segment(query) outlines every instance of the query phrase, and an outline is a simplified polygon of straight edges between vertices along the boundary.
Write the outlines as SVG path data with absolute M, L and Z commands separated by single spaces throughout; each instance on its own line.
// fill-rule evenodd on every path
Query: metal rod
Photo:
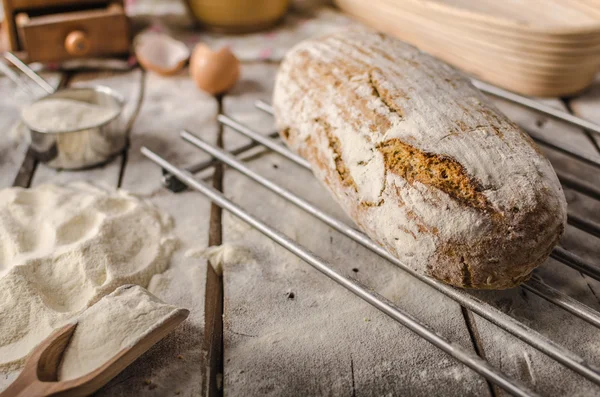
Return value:
M 548 285 L 544 283 L 538 278 L 534 276 L 526 283 L 521 284 L 522 288 L 533 293 L 550 302 L 562 308 L 568 312 L 599 328 L 600 328 L 600 319 L 596 311 L 576 300 L 552 288 L 548 288 Z
M 311 166 L 308 161 L 294 153 L 286 147 L 262 135 L 248 127 L 229 117 L 224 115 L 219 115 L 218 120 L 225 125 L 226 125 L 249 138 L 257 141 L 264 146 L 276 152 L 300 166 L 308 170 L 311 170 Z
M 559 145 L 551 141 L 539 134 L 530 130 L 527 130 L 523 128 L 532 138 L 535 141 L 543 145 L 568 155 L 578 160 L 586 163 L 591 165 L 595 167 L 600 167 L 600 161 L 598 156 L 580 152 L 580 151 L 573 147 L 566 145 L 563 142 Z
M 310 163 L 303 158 L 292 152 L 288 149 L 265 136 L 256 132 L 235 120 L 227 116 L 221 114 L 216 118 L 219 122 L 243 134 L 253 140 L 284 156 L 299 165 L 310 170 Z
M 483 92 L 519 104 L 528 108 L 545 114 L 552 117 L 566 122 L 589 131 L 600 134 L 600 125 L 573 115 L 564 111 L 556 109 L 532 99 L 500 88 L 476 79 L 471 79 L 474 86 Z
M 600 281 L 600 268 L 599 268 L 588 263 L 578 256 L 568 251 L 561 247 L 555 247 L 551 254 L 551 257 L 563 263 L 567 264 L 574 269 L 577 270 L 598 281 Z
M 570 213 L 568 216 L 568 224 L 585 232 L 596 237 L 600 238 L 600 225 L 592 221 L 582 218 L 577 215 Z
M 559 170 L 555 169 L 555 171 L 562 185 L 567 187 L 594 199 L 600 201 L 600 189 L 593 185 L 589 183 L 578 180 L 569 175 L 564 173 Z
M 535 293 L 539 296 L 551 303 L 565 310 L 575 316 L 587 322 L 596 327 L 600 328 L 600 313 L 579 301 L 574 299 L 554 288 L 544 283 L 539 279 L 533 279 L 533 278 L 521 284 L 520 287 Z M 566 265 L 570 267 L 570 263 Z
M 215 157 L 312 215 L 346 236 L 382 257 L 416 278 L 437 290 L 491 322 L 563 364 L 600 385 L 600 374 L 588 366 L 583 359 L 562 347 L 496 308 L 460 290 L 418 273 L 393 256 L 362 233 L 319 209 L 296 195 L 251 170 L 231 155 L 207 143 L 189 132 L 184 131 L 181 135 L 184 139 Z M 551 289 L 552 294 L 544 297 L 546 299 L 553 299 L 556 290 Z M 548 287 L 544 285 L 544 290 Z
M 34 93 L 31 88 L 31 87 L 21 80 L 17 73 L 15 72 L 7 65 L 4 62 L 0 61 L 0 70 L 11 80 L 15 83 L 16 83 L 18 87 L 24 90 L 28 94 L 32 96 L 34 95 Z
M 6 59 L 19 69 L 26 75 L 43 89 L 49 94 L 55 93 L 55 89 L 32 69 L 11 52 L 6 52 L 4 55 Z
M 255 100 L 255 107 L 271 115 L 274 115 L 274 111 L 273 106 L 261 100 L 257 100 L 256 102 Z
M 222 193 L 204 183 L 197 180 L 189 173 L 176 167 L 143 146 L 141 152 L 151 160 L 168 171 L 190 187 L 202 193 L 219 206 L 227 210 L 237 217 L 249 224 L 281 246 L 300 258 L 326 276 L 421 337 L 505 390 L 517 396 L 531 396 L 536 394 L 518 381 L 511 379 L 484 360 L 478 356 L 447 340 L 433 331 L 427 326 L 386 299 L 364 288 L 357 282 L 343 276 L 331 268 L 330 264 L 283 234 L 262 222 L 225 197 Z
M 162 185 L 174 192 L 179 192 L 185 189 L 185 186 L 166 170 L 163 170 Z M 211 158 L 211 159 L 194 164 L 185 168 L 185 170 L 193 174 L 195 174 L 213 166 L 218 163 L 218 160 Z M 257 141 L 252 140 L 251 142 L 230 151 L 231 154 L 236 155 L 244 153 L 260 145 Z M 278 132 L 272 132 L 266 136 L 270 138 L 275 138 L 279 136 Z

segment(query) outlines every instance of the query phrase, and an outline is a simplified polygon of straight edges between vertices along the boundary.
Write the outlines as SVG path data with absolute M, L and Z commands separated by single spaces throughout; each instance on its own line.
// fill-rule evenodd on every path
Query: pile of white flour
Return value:
M 18 368 L 30 350 L 57 328 L 65 324 L 102 298 L 124 284 L 136 284 L 146 287 L 153 275 L 166 271 L 177 242 L 172 233 L 173 225 L 169 217 L 148 202 L 122 192 L 110 193 L 88 185 L 78 184 L 64 187 L 46 185 L 31 189 L 9 188 L 0 191 L 0 372 Z
M 48 98 L 33 103 L 22 110 L 22 119 L 29 127 L 35 130 L 45 131 L 46 130 L 59 132 L 90 128 L 107 122 L 116 116 L 119 112 L 119 108 L 115 107 L 108 107 L 70 99 L 56 98 Z

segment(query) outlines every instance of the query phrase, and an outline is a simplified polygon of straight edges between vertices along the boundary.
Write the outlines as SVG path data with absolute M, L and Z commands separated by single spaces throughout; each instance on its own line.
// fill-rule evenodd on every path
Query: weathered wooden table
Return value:
M 189 285 L 175 292 L 176 302 L 192 310 L 188 322 L 152 349 L 100 391 L 98 396 L 226 394 L 230 396 L 271 395 L 338 395 L 357 396 L 410 395 L 500 395 L 504 392 L 321 275 L 253 229 L 209 203 L 200 193 L 189 191 L 174 193 L 161 186 L 161 170 L 140 154 L 140 147 L 146 146 L 182 167 L 208 159 L 202 152 L 181 140 L 177 134 L 184 128 L 231 151 L 249 142 L 238 134 L 220 126 L 215 118 L 221 111 L 267 135 L 273 130 L 272 119 L 254 108 L 255 99 L 269 99 L 279 59 L 289 45 L 310 34 L 344 24 L 348 21 L 329 11 L 313 19 L 303 15 L 287 18 L 287 25 L 268 34 L 238 37 L 210 36 L 175 29 L 170 32 L 189 42 L 229 43 L 243 61 L 241 81 L 226 96 L 215 98 L 198 91 L 186 72 L 166 78 L 137 69 L 123 72 L 48 72 L 43 75 L 56 86 L 103 84 L 114 88 L 127 98 L 127 129 L 131 132 L 128 150 L 102 167 L 81 171 L 56 171 L 36 162 L 27 151 L 27 145 L 6 138 L 28 98 L 6 78 L 0 78 L 0 187 L 31 187 L 45 183 L 66 183 L 82 180 L 130 191 L 148 198 L 174 217 L 182 246 L 173 259 L 172 270 L 189 274 Z M 232 170 L 217 167 L 200 175 L 249 211 L 333 263 L 336 269 L 360 280 L 459 345 L 486 357 L 492 364 L 545 395 L 598 395 L 600 388 L 449 299 Z M 533 294 L 517 288 L 510 291 L 473 293 L 593 363 L 600 364 L 600 331 Z M 266 150 L 255 149 L 247 157 L 248 166 L 340 218 L 347 219 L 309 172 Z M 495 99 L 499 107 L 518 124 L 555 142 L 566 143 L 600 161 L 599 137 L 508 103 Z M 550 258 L 537 273 L 546 283 L 600 311 L 600 283 Z M 580 96 L 569 99 L 544 99 L 546 103 L 600 123 L 600 82 Z M 600 187 L 599 170 L 548 147 L 542 147 L 558 170 Z M 569 225 L 561 245 L 589 261 L 599 263 L 600 240 Z M 600 203 L 566 187 L 570 212 L 600 223 Z M 226 245 L 209 259 L 224 266 L 220 277 L 204 259 L 184 252 L 222 243 Z M 159 28 L 170 28 L 159 20 Z

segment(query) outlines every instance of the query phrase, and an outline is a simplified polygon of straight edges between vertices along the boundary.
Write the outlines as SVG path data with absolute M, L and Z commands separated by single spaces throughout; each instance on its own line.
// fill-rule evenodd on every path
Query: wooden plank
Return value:
M 146 196 L 156 205 L 172 216 L 176 225 L 175 232 L 182 243 L 174 255 L 169 270 L 153 279 L 148 289 L 170 303 L 191 309 L 189 319 L 172 334 L 155 346 L 99 392 L 99 396 L 160 395 L 197 396 L 205 389 L 203 373 L 205 364 L 202 343 L 204 332 L 204 295 L 207 267 L 204 259 L 185 256 L 190 248 L 206 247 L 208 240 L 208 228 L 209 202 L 197 193 L 187 192 L 176 195 L 160 187 L 160 170 L 148 161 L 137 163 L 141 158 L 137 150 L 148 141 L 167 145 L 171 141 L 180 142 L 176 130 L 185 126 L 193 126 L 196 119 L 210 125 L 201 131 L 208 133 L 216 131 L 216 101 L 198 92 L 187 76 L 174 77 L 175 84 L 167 79 L 156 84 L 154 76 L 147 79 L 152 85 L 147 92 L 150 103 L 143 120 L 135 125 L 140 126 L 131 137 L 131 146 L 125 158 L 130 165 L 125 169 L 122 184 L 123 188 L 138 194 L 153 193 Z M 34 184 L 49 182 L 58 183 L 84 180 L 114 187 L 118 186 L 121 159 L 117 159 L 103 167 L 82 171 L 59 171 L 41 166 L 35 176 Z M 112 86 L 128 98 L 127 116 L 133 116 L 139 99 L 142 75 L 138 70 L 130 73 L 99 77 L 92 74 L 83 74 L 75 79 L 74 84 L 101 83 Z M 178 84 L 181 91 L 188 89 L 188 94 L 177 95 Z M 187 121 L 188 125 L 176 124 L 182 120 Z M 197 153 L 195 149 L 187 151 L 191 155 Z M 141 183 L 134 176 L 138 176 L 142 179 Z M 209 140 L 214 141 L 215 136 L 211 136 Z
M 123 73 L 109 71 L 105 72 L 90 72 L 78 73 L 70 80 L 69 85 L 73 87 L 81 87 L 99 85 L 107 86 L 115 90 L 122 95 L 126 102 L 119 126 L 122 130 L 128 130 L 136 115 L 141 103 L 143 91 L 143 74 L 139 69 Z M 32 181 L 33 186 L 45 183 L 67 183 L 80 180 L 90 181 L 96 184 L 112 188 L 118 187 L 121 168 L 123 161 L 123 155 L 118 155 L 106 164 L 85 170 L 58 170 L 42 164 L 38 165 Z
M 126 397 L 139 395 L 150 396 L 175 396 L 194 397 L 203 394 L 203 373 L 205 365 L 202 343 L 204 335 L 204 299 L 206 280 L 206 260 L 185 254 L 191 249 L 206 247 L 208 240 L 208 218 L 210 203 L 196 192 L 185 192 L 176 194 L 164 189 L 155 192 L 151 198 L 151 202 L 172 216 L 175 224 L 175 232 L 180 241 L 180 247 L 175 252 L 168 270 L 164 273 L 153 278 L 149 290 L 168 303 L 180 306 L 191 310 L 188 319 L 170 335 L 147 352 L 98 392 L 95 396 Z M 155 179 L 157 190 L 160 182 Z M 128 186 L 123 187 L 130 190 Z
M 202 368 L 202 386 L 203 384 L 202 394 L 209 397 L 222 395 L 223 383 L 223 283 L 222 274 L 218 273 L 210 263 L 206 268 L 205 298 L 204 331 L 202 349 L 202 355 L 204 358 L 204 368 Z
M 225 213 L 223 221 L 224 245 L 219 253 L 224 265 L 224 338 L 225 348 L 224 381 L 226 395 L 429 395 L 438 393 L 442 384 L 446 395 L 486 395 L 489 389 L 483 379 L 323 276 L 248 226 Z M 357 278 L 423 320 L 452 340 L 466 348 L 473 349 L 459 304 L 447 299 L 303 212 L 235 172 L 227 169 L 224 184 L 226 195 L 253 213 L 333 263 L 337 270 Z M 254 108 L 254 99 L 269 97 L 276 66 L 244 65 L 242 73 L 249 89 L 237 89 L 223 99 L 224 112 L 264 133 L 272 131 L 274 121 Z M 249 162 L 252 168 L 339 217 L 350 222 L 311 174 L 277 155 L 268 153 Z M 225 139 L 227 147 L 235 147 L 244 141 L 238 134 L 227 131 Z
M 69 82 L 69 86 L 80 86 L 101 84 L 113 88 L 122 94 L 127 103 L 124 109 L 122 129 L 127 129 L 130 121 L 134 118 L 141 98 L 142 89 L 142 75 L 139 70 L 133 72 L 118 74 L 111 72 L 88 72 L 75 75 Z M 78 181 L 85 181 L 97 184 L 111 189 L 118 188 L 119 174 L 122 160 L 120 156 L 102 167 L 79 171 L 63 171 L 50 168 L 42 164 L 38 164 L 31 179 L 31 185 L 35 186 L 45 183 L 68 183 Z M 0 380 L 0 386 L 7 385 L 18 372 L 14 372 Z M 0 175 L 4 174 L 5 166 L 0 164 Z M 2 117 L 0 123 L 6 121 Z
M 128 368 L 101 391 L 98 395 L 115 396 L 145 395 L 156 396 L 170 395 L 189 396 L 205 395 L 208 385 L 205 377 L 207 362 L 206 351 L 203 347 L 205 319 L 205 293 L 208 280 L 206 260 L 187 254 L 190 250 L 206 248 L 209 240 L 209 226 L 210 202 L 199 193 L 190 191 L 175 194 L 161 187 L 161 169 L 140 154 L 139 149 L 145 145 L 180 165 L 185 165 L 203 158 L 199 151 L 182 142 L 178 135 L 179 129 L 188 128 L 215 143 L 218 129 L 216 123 L 217 101 L 197 90 L 185 72 L 175 77 L 164 78 L 150 73 L 146 75 L 145 91 L 143 104 L 131 134 L 131 140 L 121 184 L 122 188 L 148 198 L 157 206 L 173 216 L 175 224 L 175 231 L 181 242 L 180 249 L 176 251 L 169 270 L 157 278 L 156 284 L 149 289 L 168 302 L 188 308 L 191 312 L 184 325 Z
M 0 92 L 11 94 L 0 96 L 0 126 L 2 137 L 0 141 L 0 188 L 5 188 L 13 185 L 27 187 L 31 179 L 36 164 L 31 155 L 27 156 L 28 146 L 26 132 L 19 122 L 21 108 L 32 101 L 32 96 L 18 87 L 6 77 L 2 76 L 0 80 Z M 18 371 L 12 371 L 0 375 L 0 391 L 8 386 L 18 375 Z M 42 77 L 55 87 L 59 86 L 63 77 L 61 73 L 42 73 Z M 45 94 L 34 88 L 35 96 L 41 96 Z
M 0 98 L 0 133 L 2 137 L 0 141 L 0 187 L 7 187 L 12 185 L 26 156 L 28 145 L 24 136 L 16 136 L 16 125 L 19 120 L 22 107 L 31 102 L 32 100 L 31 96 L 16 86 L 16 84 L 6 77 L 2 76 L 0 79 L 0 92 L 4 93 Z M 50 82 L 53 86 L 57 87 L 62 76 L 58 73 L 46 73 L 41 75 Z M 36 90 L 37 95 L 42 93 Z M 28 179 L 28 175 L 24 176 Z
M 225 381 L 227 394 L 235 394 L 247 390 L 277 393 L 304 380 L 302 393 L 317 394 L 323 383 L 314 381 L 329 375 L 307 373 L 302 366 L 309 359 L 292 356 L 292 350 L 279 346 L 290 339 L 288 333 L 276 327 L 287 301 L 280 296 L 286 294 L 292 282 L 297 282 L 291 261 L 266 239 L 255 241 L 249 228 L 241 227 L 226 214 L 225 221 L 226 241 L 244 240 L 245 246 L 260 247 L 258 265 L 249 259 L 244 263 L 225 264 L 225 344 Z M 475 315 L 475 321 L 485 353 L 494 364 L 545 394 L 577 392 L 586 393 L 594 391 L 595 387 L 546 357 Z M 537 297 L 517 290 L 476 294 L 593 361 L 598 355 L 597 330 Z M 228 171 L 225 186 L 226 192 L 237 201 L 289 232 L 291 236 L 302 241 L 314 237 L 313 245 L 331 251 L 354 253 L 355 247 L 340 247 L 338 242 L 327 244 L 312 224 L 302 225 L 299 220 L 301 215 L 291 214 L 288 208 L 280 209 L 271 195 L 244 178 Z M 596 282 L 583 277 L 575 271 L 551 260 L 540 271 L 540 275 L 548 282 L 596 309 L 598 304 L 590 288 L 596 288 Z M 506 112 L 531 128 L 536 128 L 555 139 L 560 139 L 589 152 L 589 141 L 582 133 L 551 121 L 536 122 L 538 117 L 524 115 L 519 109 L 510 111 L 510 105 L 501 105 Z M 276 155 L 269 155 L 252 163 L 264 174 L 281 173 L 279 182 L 306 195 L 316 191 L 295 172 L 285 168 L 285 163 Z M 316 331 L 299 325 L 297 331 L 310 335 L 304 339 L 292 339 L 294 344 L 306 349 L 306 338 L 324 340 L 323 330 Z M 318 350 L 305 354 L 321 362 L 330 354 L 323 341 Z M 237 115 L 227 104 L 224 111 L 252 123 L 252 115 L 246 114 L 252 106 L 238 105 L 244 109 Z M 295 314 L 284 317 L 286 324 L 302 324 L 301 315 Z M 273 380 L 270 373 L 276 369 L 286 374 Z M 329 315 L 340 321 L 328 302 Z M 284 340 L 272 337 L 278 332 L 285 335 Z M 343 380 L 341 371 L 330 376 Z M 270 346 L 272 353 L 264 354 L 265 345 Z M 563 159 L 564 164 L 572 168 L 570 159 Z M 566 236 L 573 236 L 578 231 L 569 230 Z M 327 368 L 331 371 L 339 371 L 334 365 Z M 336 392 L 343 390 L 343 381 L 338 381 L 342 386 Z M 561 154 L 549 152 L 554 158 Z M 278 346 L 274 353 L 272 343 Z M 579 209 L 569 200 L 572 208 Z
M 140 148 L 146 146 L 162 155 L 179 166 L 186 166 L 201 161 L 209 159 L 207 155 L 179 138 L 179 132 L 184 128 L 210 141 L 215 142 L 217 131 L 216 117 L 218 106 L 216 99 L 198 90 L 188 76 L 188 71 L 184 70 L 176 76 L 168 77 L 162 77 L 149 72 L 146 77 L 144 100 L 138 119 L 132 128 L 131 137 L 131 145 L 128 155 L 128 164 L 123 175 L 123 185 L 138 193 L 149 194 L 160 188 L 161 170 L 150 161 L 141 155 Z
M 262 235 L 225 213 L 224 218 L 225 243 L 243 245 L 225 255 L 224 272 L 225 306 L 225 392 L 232 395 L 435 395 L 443 385 L 445 395 L 486 395 L 488 391 L 485 381 L 426 342 L 321 275 Z M 419 282 L 365 249 L 235 172 L 227 171 L 224 186 L 228 196 L 251 212 L 332 263 L 334 268 L 344 274 L 358 279 L 463 347 L 471 349 L 472 345 L 459 305 Z M 340 218 L 345 219 L 341 211 L 312 175 L 274 154 L 251 161 L 252 168 L 269 178 L 283 185 Z
M 208 397 L 214 397 L 223 395 L 223 322 L 223 280 L 222 273 L 215 268 L 209 260 L 206 275 L 205 310 L 205 335 L 202 349 L 205 354 L 206 361 L 203 381 L 205 385 L 204 395 Z M 222 209 L 212 202 L 210 210 L 209 235 L 209 247 L 222 245 Z M 223 192 L 223 182 L 224 168 L 223 164 L 217 164 L 214 168 L 212 184 L 215 189 Z M 221 127 L 216 143 L 218 147 L 223 147 L 223 132 Z

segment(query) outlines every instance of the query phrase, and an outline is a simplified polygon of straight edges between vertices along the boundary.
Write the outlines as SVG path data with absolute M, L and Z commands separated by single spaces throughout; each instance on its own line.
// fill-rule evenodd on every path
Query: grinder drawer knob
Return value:
M 76 56 L 80 56 L 84 55 L 89 51 L 90 47 L 90 42 L 86 34 L 81 31 L 77 30 L 69 33 L 65 40 L 65 47 L 67 51 L 70 55 Z

